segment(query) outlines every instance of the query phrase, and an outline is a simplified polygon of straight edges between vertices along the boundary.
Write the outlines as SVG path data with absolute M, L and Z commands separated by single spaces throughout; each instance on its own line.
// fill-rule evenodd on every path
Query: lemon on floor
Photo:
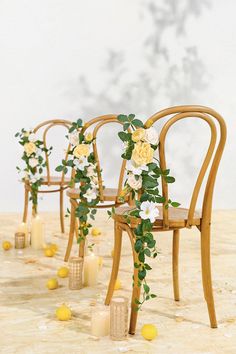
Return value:
M 56 311 L 56 316 L 58 320 L 63 321 L 67 321 L 71 319 L 72 315 L 72 313 L 69 307 L 64 304 L 63 305 L 59 307 Z
M 122 286 L 121 282 L 119 278 L 117 278 L 115 283 L 114 290 L 118 290 L 122 288 Z
M 92 228 L 91 232 L 92 236 L 96 236 L 94 237 L 101 235 L 101 229 L 96 227 L 95 227 L 93 228 Z
M 49 279 L 47 283 L 47 287 L 49 290 L 53 290 L 58 288 L 58 282 L 56 278 L 51 278 L 53 279 Z
M 8 250 L 13 247 L 12 246 L 12 245 L 10 241 L 3 241 L 2 243 L 2 247 L 4 250 Z
M 48 257 L 52 257 L 56 254 L 54 252 L 51 248 L 46 248 L 44 251 L 45 256 Z
M 64 278 L 68 277 L 69 271 L 70 270 L 66 267 L 60 267 L 57 272 L 57 276 L 61 277 L 59 278 Z
M 150 341 L 154 339 L 158 336 L 158 331 L 155 325 L 151 324 L 147 324 L 143 325 L 143 326 L 141 330 L 141 334 L 143 337 L 145 339 Z

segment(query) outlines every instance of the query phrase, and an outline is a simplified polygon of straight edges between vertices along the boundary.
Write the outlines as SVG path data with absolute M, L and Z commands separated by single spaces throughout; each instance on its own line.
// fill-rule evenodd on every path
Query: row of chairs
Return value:
M 178 260 L 179 254 L 179 238 L 181 229 L 196 226 L 201 236 L 201 253 L 202 279 L 205 299 L 207 304 L 211 327 L 217 327 L 212 286 L 210 256 L 210 247 L 212 200 L 216 176 L 226 139 L 226 126 L 224 120 L 217 112 L 210 108 L 201 106 L 178 106 L 165 109 L 155 114 L 147 120 L 146 125 L 150 126 L 160 120 L 164 121 L 160 134 L 159 151 L 160 166 L 164 171 L 166 167 L 166 137 L 171 127 L 181 120 L 197 119 L 204 121 L 210 129 L 210 139 L 206 154 L 195 183 L 189 208 L 167 208 L 159 207 L 159 215 L 154 224 L 154 231 L 173 231 L 172 269 L 174 297 L 175 301 L 180 301 Z M 112 270 L 105 304 L 109 305 L 112 297 L 119 269 L 123 231 L 127 232 L 130 240 L 134 263 L 137 262 L 137 254 L 134 249 L 135 237 L 133 230 L 138 225 L 135 218 L 129 226 L 124 215 L 132 206 L 122 204 L 119 197 L 124 183 L 125 176 L 126 160 L 122 161 L 117 188 L 103 188 L 102 169 L 98 152 L 96 138 L 93 143 L 93 149 L 97 166 L 100 202 L 97 207 L 101 208 L 115 206 L 114 221 L 114 253 Z M 70 178 L 66 177 L 63 172 L 60 178 L 51 176 L 49 159 L 46 154 L 47 172 L 42 185 L 49 186 L 56 186 L 56 189 L 47 191 L 41 189 L 39 193 L 60 192 L 60 211 L 61 231 L 64 232 L 63 192 L 67 188 L 67 195 L 70 199 L 71 209 L 70 230 L 65 258 L 67 262 L 71 251 L 74 234 L 77 238 L 75 210 L 79 202 L 79 193 L 77 188 L 69 188 Z M 134 279 L 134 284 L 131 304 L 130 333 L 134 335 L 138 314 L 136 300 L 140 298 L 140 289 L 137 285 L 138 281 L 138 270 L 134 267 L 133 273 Z M 121 124 L 118 120 L 116 115 L 105 115 L 93 119 L 86 123 L 85 128 L 93 131 L 93 136 L 97 137 L 98 132 L 107 124 Z M 68 130 L 71 122 L 63 120 L 52 120 L 43 123 L 36 127 L 34 132 L 38 132 L 40 128 L 44 128 L 43 137 L 45 147 L 47 147 L 47 132 L 56 125 L 62 125 Z M 207 179 L 201 211 L 195 211 L 204 178 Z M 25 203 L 23 221 L 25 222 L 27 218 L 29 185 L 25 184 Z M 163 177 L 161 179 L 163 196 L 168 200 L 168 185 Z M 84 256 L 84 243 L 80 242 L 79 255 Z M 124 203 L 132 204 L 130 197 Z M 69 156 L 66 152 L 65 160 Z M 219 127 L 217 131 L 216 122 Z M 218 131 L 219 136 L 217 140 Z

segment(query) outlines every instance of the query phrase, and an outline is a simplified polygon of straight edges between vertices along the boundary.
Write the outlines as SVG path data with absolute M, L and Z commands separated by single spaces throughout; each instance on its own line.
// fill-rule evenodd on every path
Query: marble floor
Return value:
M 201 282 L 199 236 L 197 229 L 181 231 L 180 252 L 180 268 L 181 302 L 173 301 L 171 274 L 171 233 L 156 234 L 160 252 L 158 259 L 152 261 L 153 269 L 150 273 L 149 280 L 151 287 L 158 297 L 145 304 L 144 309 L 140 312 L 136 336 L 130 336 L 125 342 L 112 342 L 109 337 L 97 338 L 90 335 L 90 320 L 93 303 L 95 299 L 99 302 L 104 300 L 112 262 L 111 251 L 113 249 L 112 220 L 108 220 L 105 212 L 99 212 L 95 225 L 102 229 L 102 235 L 98 237 L 98 252 L 103 258 L 103 265 L 96 288 L 84 288 L 78 291 L 69 291 L 68 286 L 68 279 L 59 279 L 60 288 L 49 292 L 45 285 L 48 279 L 56 276 L 57 269 L 64 264 L 63 257 L 67 240 L 67 235 L 60 234 L 58 216 L 54 213 L 42 213 L 45 222 L 47 242 L 58 243 L 59 251 L 54 258 L 46 258 L 41 251 L 34 251 L 30 248 L 18 250 L 0 251 L 1 266 L 0 271 L 0 354 L 68 353 L 72 354 L 113 353 L 204 354 L 236 354 L 236 346 L 236 211 L 216 211 L 213 216 L 212 239 L 212 262 L 216 308 L 219 328 L 212 330 L 209 326 L 206 304 L 204 300 Z M 115 293 L 130 297 L 132 262 L 128 238 L 124 236 L 123 253 L 119 276 L 123 288 Z M 13 242 L 15 229 L 20 220 L 20 214 L 1 213 L 0 218 L 0 241 L 9 240 Z M 158 338 L 151 342 L 145 341 L 139 333 L 143 323 L 154 323 L 160 332 Z M 73 310 L 73 319 L 65 323 L 55 319 L 55 309 L 64 302 Z M 77 253 L 76 243 L 72 252 Z

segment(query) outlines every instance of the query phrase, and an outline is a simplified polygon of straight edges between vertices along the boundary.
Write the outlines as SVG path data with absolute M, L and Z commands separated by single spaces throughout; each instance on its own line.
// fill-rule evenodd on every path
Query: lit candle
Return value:
M 92 313 L 91 322 L 91 334 L 98 337 L 101 337 L 109 335 L 110 329 L 110 317 L 109 308 L 105 308 L 105 306 L 102 307 L 98 308 L 98 311 L 95 306 L 95 308 Z
M 26 223 L 23 222 L 19 224 L 16 231 L 18 233 L 24 233 L 25 235 L 25 246 L 28 246 L 29 242 L 28 244 L 28 227 Z
M 32 219 L 31 232 L 31 247 L 34 249 L 42 249 L 44 246 L 44 236 L 43 223 L 41 218 L 37 215 Z
M 85 256 L 84 261 L 84 285 L 87 286 L 92 286 L 96 285 L 98 280 L 99 262 L 99 257 L 94 255 L 94 253 L 90 253 L 92 254 Z

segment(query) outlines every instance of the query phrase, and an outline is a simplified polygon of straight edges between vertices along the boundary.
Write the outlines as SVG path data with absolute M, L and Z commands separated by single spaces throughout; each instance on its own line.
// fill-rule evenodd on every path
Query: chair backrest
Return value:
M 98 132 L 108 124 L 120 124 L 122 127 L 122 123 L 117 119 L 117 115 L 111 114 L 107 114 L 109 115 L 104 115 L 94 118 L 87 122 L 85 124 L 83 130 L 85 134 L 87 129 L 91 129 L 92 134 L 95 139 L 93 141 L 93 150 L 95 159 L 97 166 L 98 185 L 100 201 L 104 201 L 104 196 L 103 181 L 102 174 L 103 168 L 102 170 L 101 162 L 99 156 L 97 144 L 97 138 Z M 124 181 L 126 162 L 127 161 L 123 159 L 121 165 L 118 182 L 117 189 L 116 201 L 118 201 L 118 198 L 122 190 Z M 113 164 L 112 168 L 116 167 Z
M 211 220 L 212 202 L 215 181 L 217 172 L 226 141 L 226 126 L 223 118 L 217 112 L 210 108 L 196 105 L 188 105 L 186 106 L 178 106 L 165 109 L 155 114 L 148 119 L 146 123 L 147 126 L 151 126 L 155 122 L 162 118 L 172 116 L 164 125 L 160 133 L 159 153 L 160 157 L 160 166 L 162 170 L 166 170 L 165 143 L 166 137 L 169 130 L 178 120 L 195 118 L 205 121 L 210 129 L 211 136 L 207 152 L 204 159 L 194 187 L 189 208 L 187 224 L 187 228 L 192 226 L 195 209 L 201 187 L 208 168 L 209 166 L 209 170 L 204 195 L 202 207 L 202 223 L 210 225 Z M 169 225 L 169 217 L 168 208 L 163 208 L 163 227 L 168 229 Z M 163 175 L 161 178 L 162 182 L 162 190 L 165 200 L 168 201 L 168 185 Z M 215 121 L 217 121 L 220 126 L 218 144 L 217 141 L 217 131 Z M 215 150 L 216 144 L 217 144 L 217 148 Z
M 57 119 L 51 119 L 53 120 L 48 120 L 43 122 L 34 128 L 33 132 L 36 134 L 37 133 L 42 129 L 42 133 L 41 131 L 42 136 L 43 144 L 46 149 L 50 148 L 50 145 L 47 140 L 48 132 L 53 128 L 58 127 L 56 126 L 61 126 L 63 127 L 68 131 L 71 126 L 71 122 L 67 120 Z M 46 151 L 45 153 L 46 167 L 46 181 L 49 186 L 51 182 L 51 177 L 50 162 L 49 155 Z M 67 162 L 68 156 L 68 152 L 70 149 L 70 144 L 68 144 L 68 147 L 65 153 L 65 156 L 64 158 Z M 62 170 L 61 179 L 61 184 L 63 184 L 65 176 L 64 172 Z

